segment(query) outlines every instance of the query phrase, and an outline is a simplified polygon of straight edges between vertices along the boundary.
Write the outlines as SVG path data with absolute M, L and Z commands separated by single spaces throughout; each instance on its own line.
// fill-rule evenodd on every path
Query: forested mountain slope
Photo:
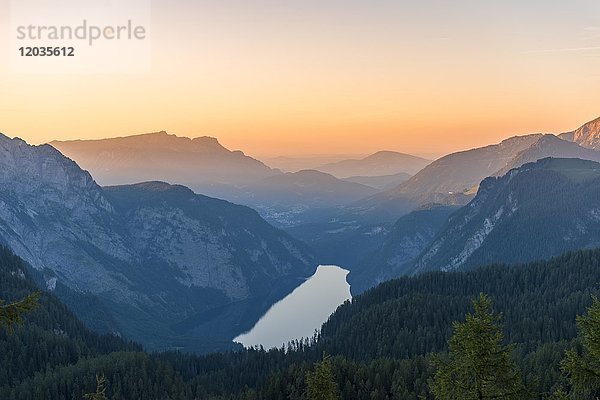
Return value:
M 15 327 L 10 331 L 0 328 L 0 388 L 14 385 L 39 373 L 48 372 L 57 367 L 71 365 L 86 358 L 96 357 L 114 352 L 122 352 L 141 351 L 141 346 L 127 342 L 115 336 L 109 335 L 99 335 L 90 331 L 57 298 L 44 291 L 40 298 L 38 308 L 26 316 L 25 326 Z M 0 246 L 0 298 L 6 302 L 16 301 L 39 289 L 31 276 L 25 263 L 5 247 Z
M 576 159 L 559 159 L 547 158 L 512 170 L 502 177 L 488 178 L 482 182 L 476 197 L 471 203 L 454 213 L 429 246 L 416 260 L 410 273 L 416 274 L 431 270 L 457 270 L 495 262 L 516 263 L 551 257 L 566 251 L 600 246 L 600 163 Z
M 459 207 L 453 206 L 428 205 L 399 218 L 386 236 L 382 244 L 356 263 L 348 277 L 353 293 L 358 294 L 385 281 L 406 275 L 412 265 L 412 261 L 428 246 L 449 217 Z
M 45 368 L 33 363 L 26 374 L 11 381 L 0 380 L 0 397 L 18 399 L 47 399 L 80 398 L 82 393 L 93 389 L 94 375 L 101 372 L 109 378 L 108 394 L 111 399 L 143 398 L 148 399 L 306 399 L 306 374 L 325 352 L 332 356 L 333 375 L 343 398 L 364 399 L 432 399 L 427 382 L 433 372 L 430 353 L 445 350 L 453 321 L 462 320 L 471 307 L 470 300 L 483 291 L 493 299 L 495 310 L 502 313 L 506 340 L 517 344 L 517 361 L 534 399 L 541 399 L 553 391 L 562 379 L 558 366 L 564 351 L 576 334 L 575 315 L 582 314 L 591 303 L 591 294 L 598 294 L 600 278 L 600 249 L 567 254 L 554 259 L 514 267 L 490 266 L 467 272 L 437 272 L 390 281 L 366 292 L 339 308 L 324 326 L 316 344 L 297 343 L 287 351 L 250 350 L 199 357 L 173 353 L 151 356 L 138 352 L 114 338 L 107 341 L 117 343 L 116 347 L 102 347 L 108 350 L 126 350 L 107 354 L 95 354 L 88 358 L 76 357 L 67 361 L 68 365 L 52 362 Z M 19 281 L 4 278 L 0 298 L 10 292 Z M 19 358 L 10 356 L 3 365 L 2 376 Z M 18 297 L 34 288 L 28 284 L 12 294 Z M 33 314 L 27 325 L 18 332 L 32 330 Z M 5 346 L 13 339 L 1 336 L 0 346 Z M 50 325 L 42 328 L 44 335 L 53 335 Z M 10 266 L 6 271 L 17 280 L 23 279 L 19 273 L 12 275 Z M 67 336 L 64 341 L 70 344 L 74 340 Z M 26 345 L 30 339 L 21 335 Z

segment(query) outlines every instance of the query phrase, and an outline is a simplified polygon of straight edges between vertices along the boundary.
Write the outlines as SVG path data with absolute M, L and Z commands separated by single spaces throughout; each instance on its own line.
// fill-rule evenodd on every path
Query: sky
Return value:
M 442 0 L 327 0 L 278 1 L 240 0 L 152 0 L 149 39 L 151 55 L 146 69 L 126 73 L 77 71 L 68 73 L 28 74 L 9 68 L 5 55 L 16 50 L 10 40 L 10 0 L 0 1 L 0 95 L 0 132 L 36 144 L 56 140 L 114 137 L 164 130 L 182 136 L 216 136 L 224 146 L 258 156 L 325 154 L 364 154 L 384 149 L 416 154 L 439 154 L 495 143 L 514 135 L 538 132 L 562 133 L 600 116 L 600 2 L 596 0 Z

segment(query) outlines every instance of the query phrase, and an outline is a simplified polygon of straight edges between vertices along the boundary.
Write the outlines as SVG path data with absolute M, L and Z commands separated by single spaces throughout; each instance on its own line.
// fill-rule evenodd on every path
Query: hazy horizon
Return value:
M 49 144 L 53 141 L 99 140 L 114 139 L 133 136 L 140 136 L 154 133 L 165 132 L 170 135 L 189 138 L 211 137 L 217 139 L 219 143 L 229 150 L 234 151 L 241 151 L 250 156 L 266 160 L 275 160 L 279 158 L 300 159 L 308 159 L 313 158 L 334 159 L 329 161 L 349 159 L 360 159 L 381 151 L 389 151 L 403 153 L 431 160 L 435 160 L 452 153 L 476 148 L 499 143 L 504 140 L 513 137 L 540 133 L 557 135 L 575 130 L 585 123 L 592 121 L 599 117 L 592 117 L 567 129 L 546 131 L 536 131 L 507 134 L 498 138 L 491 142 L 473 144 L 473 145 L 465 147 L 449 147 L 449 150 L 440 152 L 430 151 L 409 151 L 399 148 L 374 148 L 370 151 L 356 152 L 333 152 L 328 149 L 324 149 L 320 148 L 315 144 L 314 150 L 303 153 L 292 150 L 283 153 L 262 151 L 260 150 L 253 152 L 241 147 L 237 147 L 224 142 L 219 136 L 212 134 L 208 134 L 188 135 L 168 130 L 153 130 L 146 132 L 133 132 L 125 134 L 120 134 L 90 137 L 83 135 L 79 137 L 60 139 L 56 138 L 45 141 L 33 141 L 28 138 L 32 135 L 27 134 L 23 135 L 15 134 L 0 129 L 0 133 L 12 138 L 18 137 L 33 145 Z M 249 147 L 254 148 L 251 144 Z
M 281 154 L 368 154 L 384 148 L 411 154 L 443 154 L 498 142 L 510 136 L 541 132 L 562 133 L 597 117 L 600 96 L 600 2 L 587 0 L 553 3 L 537 0 L 528 2 L 459 0 L 451 3 L 435 0 L 418 2 L 394 1 L 279 2 L 268 0 L 213 2 L 156 0 L 151 3 L 152 15 L 149 37 L 152 50 L 151 63 L 147 72 L 122 74 L 110 73 L 29 74 L 11 72 L 7 63 L 0 64 L 0 109 L 4 110 L 0 131 L 36 144 L 53 140 L 84 139 L 121 136 L 164 129 L 182 136 L 215 136 L 227 147 L 254 155 Z M 10 1 L 0 1 L 0 24 L 8 24 Z M 7 38 L 1 37 L 0 48 L 8 46 Z

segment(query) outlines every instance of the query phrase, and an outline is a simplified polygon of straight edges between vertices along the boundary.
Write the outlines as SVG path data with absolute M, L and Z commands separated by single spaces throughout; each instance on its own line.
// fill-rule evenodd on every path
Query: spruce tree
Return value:
M 583 346 L 583 350 L 581 353 L 575 350 L 571 350 L 567 351 L 561 366 L 564 372 L 568 375 L 571 386 L 571 397 L 579 399 L 595 399 L 600 398 L 600 300 L 596 297 L 594 297 L 592 306 L 588 310 L 586 315 L 577 317 L 577 324 L 579 332 L 579 337 Z
M 569 397 L 567 393 L 561 388 L 559 388 L 547 399 L 550 400 L 569 400 Z
M 306 376 L 307 388 L 307 394 L 308 400 L 340 400 L 341 398 L 339 394 L 337 384 L 336 384 L 332 370 L 330 357 L 324 356 L 323 360 L 319 362 L 315 365 L 314 371 L 309 371 Z
M 436 363 L 437 370 L 430 384 L 432 390 L 437 400 L 473 400 L 496 399 L 510 399 L 521 400 L 527 398 L 527 394 L 516 366 L 511 357 L 512 346 L 503 345 L 503 337 L 500 324 L 500 316 L 492 311 L 492 301 L 485 294 L 480 294 L 479 298 L 473 300 L 474 314 L 467 314 L 465 322 L 457 322 L 453 323 L 454 333 L 449 342 L 449 354 L 445 360 L 438 358 Z
M 20 301 L 4 305 L 4 300 L 0 300 L 0 327 L 11 329 L 13 325 L 21 325 L 23 322 L 23 315 L 35 309 L 39 304 L 40 293 L 36 292 L 29 295 Z

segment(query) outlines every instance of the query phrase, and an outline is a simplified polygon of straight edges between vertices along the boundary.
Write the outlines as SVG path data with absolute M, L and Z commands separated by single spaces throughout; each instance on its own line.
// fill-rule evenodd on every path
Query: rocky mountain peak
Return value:
M 87 172 L 50 145 L 32 146 L 20 139 L 11 139 L 2 135 L 0 139 L 0 242 L 44 274 L 58 293 L 76 293 L 102 306 L 110 314 L 89 316 L 88 310 L 67 294 L 69 305 L 101 330 L 115 331 L 148 344 L 168 347 L 186 340 L 186 345 L 193 346 L 199 337 L 212 338 L 217 327 L 222 337 L 235 336 L 255 322 L 264 306 L 278 300 L 279 293 L 286 293 L 314 271 L 314 261 L 308 248 L 285 233 L 272 227 L 252 209 L 196 194 L 187 187 L 154 181 L 133 185 L 101 188 Z M 145 137 L 145 142 L 154 140 L 185 141 L 190 146 L 192 140 L 158 132 Z M 150 151 L 146 153 L 150 164 L 158 164 L 156 154 Z M 115 148 L 131 140 L 119 138 Z M 227 306 L 229 311 L 206 313 Z M 179 337 L 197 328 L 187 339 Z M 213 144 L 218 143 L 211 138 L 203 141 Z M 186 327 L 174 328 L 180 322 Z
M 29 195 L 38 197 L 43 193 L 51 194 L 55 200 L 71 206 L 91 201 L 96 202 L 106 209 L 110 209 L 108 203 L 104 200 L 100 189 L 87 171 L 83 171 L 75 162 L 65 157 L 57 150 L 49 145 L 32 146 L 19 138 L 11 139 L 4 135 L 0 135 L 0 184 L 5 185 L 6 189 L 18 193 L 22 196 Z
M 197 137 L 193 139 L 192 140 L 193 143 L 198 145 L 202 145 L 208 147 L 220 148 L 224 148 L 220 143 L 217 138 L 209 136 L 203 136 L 201 137 Z
M 581 127 L 574 131 L 573 136 L 573 141 L 579 144 L 584 147 L 600 150 L 600 118 L 598 118 L 585 124 Z
M 539 133 L 534 133 L 536 134 L 531 134 L 519 136 L 514 136 L 506 139 L 500 142 L 497 146 L 499 151 L 510 149 L 516 147 L 523 147 L 523 146 L 527 147 L 536 142 L 545 135 Z

